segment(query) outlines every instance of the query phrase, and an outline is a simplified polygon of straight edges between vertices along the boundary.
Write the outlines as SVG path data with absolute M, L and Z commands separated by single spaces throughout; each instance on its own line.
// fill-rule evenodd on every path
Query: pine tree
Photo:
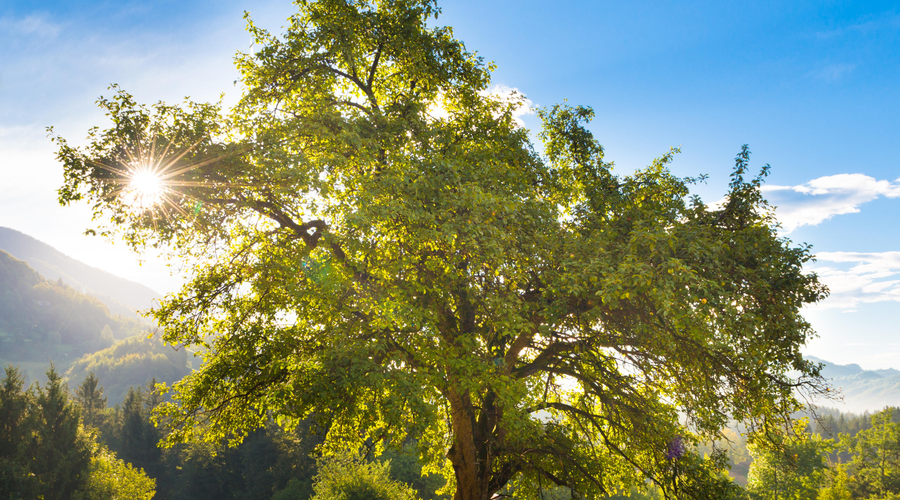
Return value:
M 160 490 L 165 490 L 166 482 L 160 478 L 164 471 L 162 464 L 162 453 L 158 445 L 161 436 L 150 421 L 150 414 L 158 396 L 150 392 L 146 392 L 140 388 L 131 387 L 128 392 L 122 405 L 122 419 L 119 439 L 120 447 L 119 456 L 137 468 L 143 469 L 149 477 L 157 480 L 157 485 Z M 151 383 L 155 385 L 155 378 Z
M 18 367 L 8 365 L 5 369 L 5 376 L 0 384 L 0 459 L 14 459 L 18 453 L 18 447 L 24 438 L 25 432 L 24 422 L 28 403 L 26 394 L 23 390 L 24 384 L 24 376 Z
M 103 387 L 99 385 L 99 381 L 94 372 L 90 372 L 89 374 L 76 390 L 75 398 L 82 408 L 84 424 L 95 427 L 99 427 L 100 419 L 107 404 L 107 398 L 103 394 Z
M 27 437 L 30 433 L 27 412 L 29 404 L 29 394 L 24 391 L 24 376 L 18 368 L 8 364 L 5 369 L 5 375 L 0 384 L 0 498 L 19 499 L 35 498 L 37 482 L 27 467 L 28 461 L 25 445 Z
M 88 476 L 90 463 L 90 447 L 88 439 L 79 429 L 80 413 L 78 407 L 68 399 L 68 389 L 52 364 L 47 373 L 48 382 L 45 387 L 36 386 L 36 393 L 33 406 L 28 417 L 33 426 L 34 433 L 28 444 L 31 462 L 31 469 L 40 484 L 39 489 L 44 500 L 69 499 L 75 491 L 85 484 Z

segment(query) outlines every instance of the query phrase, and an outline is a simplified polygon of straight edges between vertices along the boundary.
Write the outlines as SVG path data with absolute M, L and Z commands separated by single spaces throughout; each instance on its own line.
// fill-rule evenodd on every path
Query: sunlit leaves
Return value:
M 798 310 L 825 295 L 815 276 L 802 273 L 811 251 L 778 238 L 760 189 L 761 178 L 746 181 L 749 151 L 741 151 L 724 207 L 713 209 L 688 195 L 692 179 L 678 179 L 667 168 L 677 150 L 667 152 L 633 175 L 617 176 L 585 124 L 595 113 L 587 107 L 554 106 L 541 112 L 543 145 L 540 154 L 513 118 L 516 104 L 489 94 L 490 70 L 445 28 L 435 28 L 426 20 L 437 11 L 433 1 L 319 2 L 302 2 L 286 33 L 278 38 L 250 24 L 258 46 L 237 58 L 246 94 L 226 117 L 216 106 L 144 107 L 123 91 L 100 103 L 113 121 L 111 129 L 94 131 L 87 148 L 72 148 L 57 137 L 67 177 L 59 198 L 66 203 L 87 197 L 106 228 L 121 231 L 134 245 L 159 244 L 192 264 L 192 281 L 154 311 L 170 342 L 202 345 L 204 367 L 175 386 L 174 402 L 160 411 L 174 425 L 171 441 L 194 438 L 201 428 L 206 439 L 238 438 L 272 418 L 288 427 L 310 417 L 329 433 L 324 448 L 396 446 L 413 435 L 432 471 L 454 469 L 458 499 L 488 498 L 514 479 L 520 487 L 540 488 L 545 480 L 596 495 L 643 484 L 644 479 L 719 492 L 721 462 L 687 454 L 676 465 L 668 455 L 673 439 L 690 443 L 714 435 L 732 415 L 758 425 L 796 408 L 795 388 L 817 391 L 816 368 L 802 360 L 799 349 L 813 334 Z M 117 195 L 117 159 L 128 151 L 154 151 L 154 141 L 173 152 L 152 155 L 171 159 L 164 202 L 140 209 Z M 665 482 L 677 468 L 685 480 Z

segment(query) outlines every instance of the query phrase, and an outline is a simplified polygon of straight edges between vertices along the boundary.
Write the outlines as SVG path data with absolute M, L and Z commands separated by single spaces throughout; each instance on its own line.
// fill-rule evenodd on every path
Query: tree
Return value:
M 825 480 L 825 486 L 819 492 L 818 500 L 852 500 L 851 493 L 848 488 L 849 479 L 846 472 L 846 467 L 839 464 L 831 464 L 827 470 Z
M 92 370 L 76 390 L 75 398 L 82 408 L 83 414 L 83 418 L 85 425 L 97 427 L 103 411 L 106 407 L 107 399 L 103 394 L 103 389 L 99 384 L 99 380 Z
M 893 421 L 894 408 L 888 408 L 871 416 L 871 427 L 860 431 L 854 436 L 841 434 L 840 447 L 852 455 L 852 461 L 848 464 L 855 480 L 851 483 L 855 498 L 889 498 L 889 494 L 900 496 L 900 425 Z
M 5 374 L 0 384 L 0 494 L 3 498 L 18 499 L 36 498 L 38 484 L 28 468 L 29 462 L 27 455 L 27 441 L 31 434 L 30 420 L 28 418 L 29 400 L 30 394 L 24 391 L 24 376 L 18 367 L 11 365 L 5 365 Z
M 48 381 L 44 387 L 37 386 L 32 408 L 28 416 L 33 433 L 27 441 L 28 450 L 29 468 L 39 483 L 39 497 L 48 500 L 59 500 L 68 499 L 86 483 L 91 456 L 90 440 L 82 431 L 80 425 L 81 421 L 78 407 L 69 400 L 67 387 L 52 364 L 46 373 Z
M 0 459 L 14 459 L 18 453 L 18 449 L 28 432 L 25 425 L 28 403 L 28 397 L 24 390 L 24 376 L 18 367 L 11 365 L 6 365 L 4 378 L 0 384 Z
M 287 428 L 310 416 L 328 431 L 325 447 L 381 446 L 415 436 L 431 472 L 442 468 L 455 477 L 455 499 L 486 500 L 517 476 L 568 487 L 583 495 L 604 494 L 654 479 L 665 491 L 671 467 L 667 449 L 675 437 L 714 436 L 730 416 L 753 424 L 796 409 L 795 389 L 817 392 L 818 368 L 802 358 L 799 348 L 814 334 L 799 309 L 825 297 L 825 287 L 801 267 L 812 258 L 809 248 L 778 237 L 774 218 L 759 189 L 769 167 L 749 178 L 749 149 L 739 153 L 724 204 L 715 208 L 690 195 L 690 182 L 668 172 L 673 150 L 632 175 L 616 175 L 586 125 L 595 115 L 589 107 L 553 106 L 541 111 L 543 152 L 539 154 L 513 116 L 523 99 L 490 91 L 490 68 L 443 27 L 430 27 L 427 20 L 440 12 L 432 0 L 304 0 L 281 38 L 249 24 L 257 49 L 237 59 L 246 93 L 226 117 L 217 104 L 141 105 L 123 90 L 99 101 L 113 122 L 109 129 L 93 129 L 87 147 L 75 148 L 56 136 L 65 179 L 59 191 L 61 204 L 85 200 L 93 205 L 101 234 L 120 235 L 136 249 L 155 246 L 192 265 L 192 281 L 153 312 L 168 342 L 202 347 L 203 367 L 174 385 L 173 402 L 160 409 L 173 428 L 167 440 L 236 438 L 263 425 L 272 414 Z
M 753 499 L 766 500 L 780 500 L 784 499 L 811 500 L 818 498 L 820 486 L 824 483 L 827 465 L 826 455 L 833 450 L 833 441 L 823 440 L 819 435 L 803 432 L 808 423 L 804 420 L 796 423 L 789 433 L 778 433 L 768 440 L 757 439 L 749 446 L 753 459 L 748 476 L 748 489 Z
M 72 497 L 75 500 L 111 500 L 122 499 L 149 500 L 155 496 L 155 480 L 148 477 L 142 470 L 134 468 L 129 464 L 119 459 L 106 448 L 95 443 L 92 453 L 89 475 L 85 486 Z
M 152 478 L 156 480 L 158 486 L 165 481 L 162 463 L 162 451 L 158 446 L 161 436 L 157 429 L 150 420 L 150 412 L 157 401 L 158 396 L 151 390 L 146 392 L 139 388 L 135 390 L 132 386 L 128 392 L 122 405 L 122 419 L 119 438 L 120 448 L 119 453 L 122 459 L 143 470 Z M 148 388 L 153 387 L 155 383 L 155 379 L 147 384 Z

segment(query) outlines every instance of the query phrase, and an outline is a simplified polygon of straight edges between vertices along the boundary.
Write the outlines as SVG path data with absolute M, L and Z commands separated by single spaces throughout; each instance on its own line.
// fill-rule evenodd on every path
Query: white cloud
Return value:
M 829 82 L 836 81 L 855 70 L 857 64 L 847 63 L 835 63 L 831 64 L 828 64 L 811 72 L 810 75 L 815 78 Z
M 900 302 L 900 251 L 875 253 L 845 252 L 821 252 L 816 255 L 818 263 L 808 269 L 817 273 L 823 283 L 829 287 L 830 296 L 816 308 L 836 308 L 850 310 L 863 303 L 886 302 Z
M 841 174 L 817 178 L 798 186 L 785 186 L 769 185 L 762 188 L 766 197 L 772 205 L 776 206 L 776 214 L 786 234 L 803 225 L 816 225 L 837 215 L 860 212 L 859 206 L 882 196 L 893 198 L 900 197 L 900 179 L 895 181 L 879 180 L 863 174 Z
M 0 29 L 4 30 L 11 34 L 26 36 L 34 36 L 40 38 L 50 39 L 56 37 L 60 30 L 60 25 L 47 21 L 43 15 L 31 15 L 26 17 L 18 19 L 6 17 L 0 18 Z
M 521 127 L 525 125 L 522 117 L 535 113 L 533 102 L 525 97 L 517 88 L 499 84 L 480 92 L 480 95 L 493 98 L 501 104 L 513 106 L 512 116 L 516 123 Z M 450 117 L 450 113 L 442 104 L 440 98 L 428 108 L 428 115 L 435 119 L 446 119 Z
M 506 86 L 502 84 L 492 86 L 481 94 L 496 97 L 500 102 L 513 105 L 514 109 L 512 113 L 513 117 L 519 126 L 525 126 L 522 117 L 529 115 L 534 114 L 534 106 L 532 101 L 528 99 L 520 92 L 518 88 Z

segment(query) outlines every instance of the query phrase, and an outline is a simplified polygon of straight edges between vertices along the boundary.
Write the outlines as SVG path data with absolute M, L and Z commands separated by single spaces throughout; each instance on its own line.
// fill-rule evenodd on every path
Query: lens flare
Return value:
M 124 209 L 132 208 L 132 213 L 139 217 L 150 217 L 155 228 L 158 220 L 172 221 L 174 217 L 195 218 L 199 215 L 201 206 L 206 202 L 196 191 L 206 188 L 221 187 L 245 187 L 241 184 L 217 182 L 204 179 L 196 180 L 183 178 L 186 174 L 198 168 L 211 165 L 233 154 L 241 154 L 250 148 L 245 148 L 237 152 L 233 151 L 217 156 L 209 156 L 198 160 L 189 156 L 208 137 L 204 136 L 181 147 L 177 146 L 175 138 L 169 138 L 167 144 L 160 144 L 159 137 L 153 133 L 146 137 L 142 132 L 136 132 L 130 145 L 112 156 L 108 162 L 93 160 L 93 166 L 114 175 L 103 180 L 109 184 L 105 196 L 110 201 L 114 200 Z
M 148 167 L 140 167 L 130 172 L 130 178 L 127 189 L 128 204 L 141 209 L 149 209 L 161 203 L 165 189 L 162 177 L 159 173 Z

